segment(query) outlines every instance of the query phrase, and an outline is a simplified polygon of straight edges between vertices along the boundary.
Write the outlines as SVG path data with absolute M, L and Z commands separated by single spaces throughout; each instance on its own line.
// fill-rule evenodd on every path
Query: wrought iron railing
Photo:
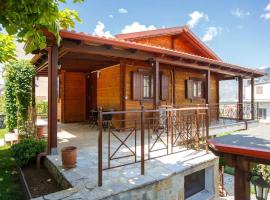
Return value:
M 144 163 L 147 160 L 179 152 L 184 148 L 197 150 L 204 149 L 208 152 L 208 146 L 206 142 L 209 134 L 208 131 L 208 116 L 207 112 L 208 108 L 204 106 L 200 107 L 178 108 L 163 108 L 155 110 L 145 110 L 143 106 L 140 110 L 103 112 L 101 108 L 98 113 L 99 134 L 98 139 L 98 185 L 102 186 L 102 172 L 105 170 L 135 163 L 140 163 L 141 167 L 141 173 L 143 176 L 145 170 Z M 103 137 L 107 137 L 106 141 Z
M 242 120 L 253 120 L 257 119 L 257 110 L 258 105 L 257 103 L 253 103 L 253 104 L 249 102 L 240 103 L 234 102 L 226 102 L 222 103 L 216 104 L 211 104 L 209 105 L 210 115 L 213 113 L 217 113 L 217 119 L 223 119 Z

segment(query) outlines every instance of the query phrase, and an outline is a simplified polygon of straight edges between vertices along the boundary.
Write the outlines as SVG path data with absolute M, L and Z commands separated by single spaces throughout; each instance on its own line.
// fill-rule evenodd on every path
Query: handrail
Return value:
M 165 108 L 153 110 L 149 109 L 148 110 L 144 110 L 145 113 L 149 112 L 153 113 L 155 112 L 157 113 L 164 110 L 169 111 L 180 111 L 197 110 L 206 110 L 209 108 L 207 107 L 191 107 L 187 108 Z M 129 110 L 127 111 L 102 111 L 103 115 L 108 114 L 119 114 L 136 113 L 140 113 L 143 111 L 141 110 Z
M 166 150 L 165 155 L 159 155 L 158 157 L 175 153 L 174 148 L 180 146 L 182 141 L 187 148 L 195 148 L 197 150 L 204 148 L 208 152 L 207 140 L 209 135 L 209 112 L 200 112 L 200 110 L 206 111 L 209 109 L 208 105 L 202 106 L 179 108 L 165 108 L 145 110 L 143 103 L 140 110 L 114 111 L 103 111 L 101 107 L 98 112 L 98 127 L 99 131 L 98 138 L 98 186 L 102 186 L 102 175 L 104 170 L 131 164 L 133 163 L 126 163 L 115 166 L 110 165 L 111 160 L 121 159 L 126 157 L 135 156 L 135 163 L 140 161 L 141 167 L 141 173 L 143 176 L 145 172 L 145 168 L 144 164 L 145 160 L 153 159 L 155 157 L 150 157 L 150 153 Z M 104 124 L 109 129 L 108 134 L 108 168 L 102 168 L 103 156 L 102 152 L 103 146 L 103 142 L 102 137 L 104 128 Z M 132 113 L 138 113 L 137 118 L 132 120 L 135 121 L 135 128 L 126 127 L 124 123 L 126 122 L 130 122 L 130 119 L 114 119 L 111 116 L 109 120 L 103 118 L 104 115 L 118 115 L 129 114 Z M 140 129 L 140 137 L 141 159 L 137 162 L 136 155 L 136 131 L 137 133 L 136 121 L 140 121 L 140 126 L 137 128 Z M 114 136 L 120 144 L 113 152 L 110 156 L 110 143 L 111 139 L 110 135 Z M 116 154 L 122 146 L 125 146 L 130 154 L 122 156 L 116 156 Z M 126 142 L 131 136 L 135 137 L 135 150 L 134 152 Z M 114 127 L 112 123 L 117 121 L 123 122 L 119 129 Z M 145 136 L 148 136 L 148 150 L 145 154 Z M 128 128 L 130 129 L 123 139 L 116 134 L 125 133 Z M 150 134 L 153 134 L 157 136 L 151 140 L 151 148 L 149 142 Z M 144 115 L 148 113 L 152 113 L 154 117 L 150 118 Z M 163 143 L 165 147 L 159 148 L 158 143 L 162 144 Z M 183 134 L 188 137 L 182 140 L 181 138 Z M 191 128 L 189 127 L 190 123 L 195 124 Z M 186 111 L 196 111 L 194 112 L 184 112 Z M 162 139 L 163 136 L 167 139 Z M 146 133 L 144 129 L 148 130 Z M 181 127 L 184 127 L 184 131 Z M 170 136 L 170 142 L 168 141 Z

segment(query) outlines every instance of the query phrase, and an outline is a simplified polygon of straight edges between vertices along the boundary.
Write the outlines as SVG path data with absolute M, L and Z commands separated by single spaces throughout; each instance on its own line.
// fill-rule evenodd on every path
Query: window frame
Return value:
M 189 80 L 192 80 L 192 89 L 191 94 L 192 92 L 192 98 L 190 99 L 195 100 L 202 100 L 206 98 L 205 93 L 205 81 L 206 83 L 205 79 L 200 78 L 190 77 Z M 189 89 L 188 86 L 187 89 Z M 200 91 L 199 90 L 200 88 Z M 200 96 L 199 94 L 200 93 Z
M 261 85 L 257 85 L 256 88 L 256 94 L 261 95 L 263 95 L 263 86 Z
M 142 88 L 142 99 L 145 100 L 152 100 L 154 97 L 154 86 L 153 73 L 147 72 L 141 72 L 142 76 L 142 84 L 141 82 Z M 149 93 L 148 97 L 146 96 L 145 95 L 145 83 L 144 85 L 145 81 L 145 76 L 148 76 L 149 78 L 149 82 L 148 80 L 149 86 L 148 86 L 149 88 Z

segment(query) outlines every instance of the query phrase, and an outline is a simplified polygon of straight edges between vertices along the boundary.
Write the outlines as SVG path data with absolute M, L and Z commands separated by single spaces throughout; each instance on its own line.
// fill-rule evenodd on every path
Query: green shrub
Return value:
M 5 113 L 5 109 L 4 106 L 5 105 L 4 102 L 4 98 L 2 95 L 0 98 L 0 114 L 3 113 Z
M 34 138 L 28 138 L 21 140 L 18 144 L 14 144 L 11 148 L 12 153 L 18 164 L 18 165 L 22 167 L 29 164 L 29 163 L 35 159 L 36 155 L 42 152 L 46 151 L 46 147 L 47 145 L 45 140 L 38 139 Z
M 37 115 L 47 115 L 48 107 L 48 102 L 44 101 L 37 101 L 36 104 L 36 109 Z

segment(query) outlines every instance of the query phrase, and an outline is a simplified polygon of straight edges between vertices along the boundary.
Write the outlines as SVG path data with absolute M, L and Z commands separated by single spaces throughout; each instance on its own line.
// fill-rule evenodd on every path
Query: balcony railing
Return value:
M 98 142 L 98 185 L 102 186 L 102 172 L 105 170 L 136 163 L 140 163 L 141 167 L 141 174 L 144 174 L 144 162 L 151 159 L 176 153 L 184 149 L 182 148 L 199 150 L 204 149 L 208 151 L 207 141 L 209 134 L 209 127 L 210 123 L 217 125 L 212 122 L 222 121 L 221 125 L 231 120 L 236 121 L 244 121 L 257 119 L 257 113 L 258 104 L 244 103 L 219 103 L 221 104 L 199 105 L 180 105 L 173 108 L 167 105 L 156 110 L 147 110 L 143 107 L 139 110 L 103 112 L 101 108 L 98 112 L 98 127 L 99 131 Z
M 254 120 L 258 119 L 257 113 L 258 107 L 258 103 L 255 103 L 253 104 L 249 102 L 242 103 L 232 102 L 225 102 L 227 103 L 211 104 L 209 105 L 210 113 L 210 115 L 216 113 L 217 113 L 217 119 L 222 119 L 241 120 Z
M 123 111 L 103 112 L 101 108 L 98 113 L 98 124 L 99 128 L 98 145 L 98 185 L 102 186 L 102 176 L 103 170 L 105 170 L 136 163 L 140 163 L 141 169 L 141 173 L 143 176 L 145 169 L 144 164 L 146 160 L 168 155 L 179 152 L 185 148 L 199 150 L 204 149 L 208 152 L 208 147 L 206 142 L 209 134 L 209 124 L 207 111 L 207 107 L 171 108 L 163 108 L 156 110 L 145 110 L 143 106 L 142 106 L 141 110 Z M 103 161 L 107 159 L 107 163 Z

